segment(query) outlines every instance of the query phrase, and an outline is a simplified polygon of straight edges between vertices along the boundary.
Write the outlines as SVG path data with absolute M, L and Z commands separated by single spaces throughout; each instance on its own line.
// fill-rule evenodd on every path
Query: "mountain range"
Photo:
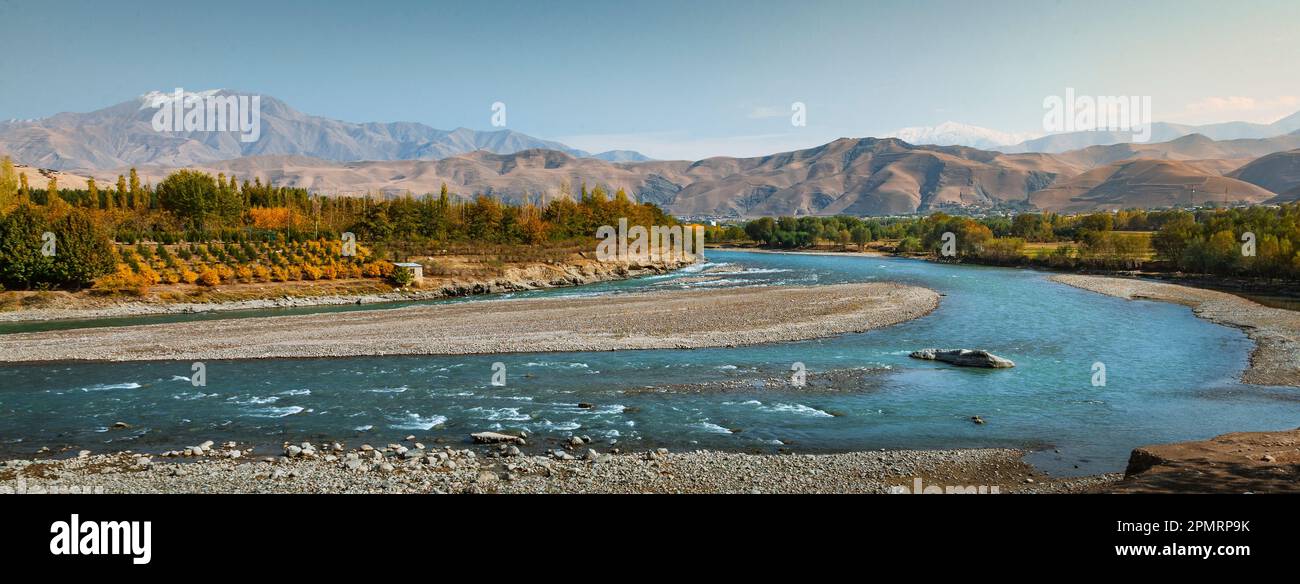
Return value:
M 191 166 L 248 156 L 269 155 L 300 155 L 336 161 L 380 160 L 433 160 L 481 150 L 501 154 L 539 148 L 556 150 L 575 156 L 617 161 L 650 160 L 637 152 L 616 151 L 594 154 L 506 129 L 486 131 L 459 128 L 448 131 L 413 122 L 353 123 L 305 114 L 270 96 L 260 96 L 260 139 L 244 143 L 237 132 L 157 131 L 151 126 L 157 104 L 168 95 L 152 91 L 128 101 L 87 113 L 62 113 L 39 120 L 12 120 L 0 122 L 0 150 L 30 165 L 59 170 L 105 170 L 137 165 Z M 226 90 L 211 90 L 185 94 L 196 97 L 248 95 Z
M 459 195 L 485 194 L 511 201 L 547 199 L 577 190 L 580 184 L 626 190 L 640 200 L 654 203 L 679 216 L 741 217 L 818 214 L 884 215 L 959 209 L 1013 208 L 1071 212 L 1130 207 L 1161 207 L 1212 202 L 1264 203 L 1300 200 L 1300 130 L 1264 137 L 1238 137 L 1288 129 L 1296 115 L 1271 125 L 1217 124 L 1214 129 L 1224 140 L 1193 132 L 1160 142 L 1092 145 L 1060 152 L 1011 152 L 965 146 L 916 144 L 897 138 L 843 138 L 813 148 L 745 158 L 719 156 L 696 161 L 656 161 L 626 150 L 595 155 L 511 131 L 438 130 L 416 123 L 357 124 L 302 114 L 273 98 L 263 98 L 261 140 L 243 144 L 235 133 L 165 133 L 152 130 L 146 95 L 137 100 L 85 114 L 60 114 L 43 120 L 0 124 L 0 150 L 31 166 L 90 176 L 107 186 L 134 165 L 146 181 L 156 183 L 178 167 L 189 167 L 327 194 L 434 193 L 444 184 Z M 60 184 L 71 187 L 78 181 L 60 178 Z
M 1300 133 L 1262 140 L 1215 141 L 1196 134 L 1165 143 L 1098 146 L 1060 154 L 1010 154 L 959 146 L 916 146 L 894 138 L 843 138 L 818 147 L 751 158 L 715 157 L 697 161 L 662 161 L 615 163 L 537 148 L 505 155 L 479 151 L 435 161 L 383 161 L 337 162 L 301 156 L 252 156 L 199 166 L 205 171 L 334 194 L 436 192 L 445 182 L 453 192 L 489 194 L 511 202 L 558 197 L 566 186 L 573 192 L 582 184 L 625 189 L 640 200 L 658 204 L 676 215 L 749 217 L 765 215 L 833 214 L 878 215 L 913 213 L 943 209 L 1007 207 L 1067 211 L 1230 202 L 1264 203 L 1300 186 L 1296 173 L 1280 176 L 1274 170 L 1300 154 Z M 169 166 L 139 167 L 142 177 L 155 183 L 172 170 Z M 1277 152 L 1289 152 L 1292 158 L 1264 159 Z M 109 172 L 101 180 L 114 180 Z

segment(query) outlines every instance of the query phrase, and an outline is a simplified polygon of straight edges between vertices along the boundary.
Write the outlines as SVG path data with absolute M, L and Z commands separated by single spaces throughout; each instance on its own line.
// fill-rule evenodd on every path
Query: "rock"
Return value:
M 81 450 L 78 454 L 78 458 L 87 458 L 91 455 L 91 451 L 87 450 Z
M 496 473 L 485 470 L 479 472 L 475 481 L 479 484 L 493 484 L 499 481 L 499 477 Z
M 583 409 L 587 409 L 594 408 L 594 404 L 586 402 L 579 402 L 576 407 Z
M 594 462 L 599 459 L 599 454 L 593 449 L 588 449 L 584 457 L 585 460 Z
M 958 366 L 969 367 L 1002 368 L 1010 368 L 1015 366 L 1014 362 L 982 350 L 957 349 L 953 350 L 943 350 L 930 348 L 913 352 L 908 357 L 925 360 L 936 360 Z
M 417 438 L 413 435 L 407 435 L 404 440 L 410 442 L 414 442 Z
M 985 424 L 985 421 L 979 416 L 972 416 L 971 419 L 972 422 L 979 425 Z
M 127 429 L 131 428 L 131 425 L 125 422 L 120 421 L 115 423 L 110 427 L 113 429 Z
M 344 464 L 345 467 L 350 470 L 358 470 L 362 467 L 362 463 L 359 458 L 350 458 L 345 461 Z
M 302 448 L 295 445 L 291 445 L 286 448 L 285 452 L 286 456 L 292 457 L 296 457 L 302 455 Z
M 569 446 L 576 448 L 581 446 L 585 443 L 581 437 L 575 436 L 571 436 L 568 441 Z
M 200 444 L 199 447 L 203 452 L 207 452 L 211 450 L 215 443 L 214 441 L 208 440 Z
M 480 432 L 471 434 L 471 438 L 477 443 L 483 444 L 508 443 L 523 445 L 525 441 L 523 438 L 516 436 L 494 432 Z
M 521 450 L 517 446 L 511 445 L 505 451 L 506 456 L 511 457 L 517 457 L 522 454 Z

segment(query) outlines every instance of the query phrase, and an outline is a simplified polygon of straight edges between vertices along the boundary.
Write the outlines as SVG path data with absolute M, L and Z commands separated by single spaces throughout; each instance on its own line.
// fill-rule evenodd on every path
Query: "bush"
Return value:
M 197 283 L 202 286 L 206 286 L 210 287 L 219 285 L 221 283 L 221 279 L 216 270 L 212 268 L 205 268 L 200 274 L 199 272 Z
M 143 296 L 147 293 L 151 285 L 146 279 L 131 271 L 130 267 L 125 264 L 118 264 L 115 273 L 98 278 L 92 288 L 92 293 L 103 294 L 119 294 L 123 293 L 138 296 Z

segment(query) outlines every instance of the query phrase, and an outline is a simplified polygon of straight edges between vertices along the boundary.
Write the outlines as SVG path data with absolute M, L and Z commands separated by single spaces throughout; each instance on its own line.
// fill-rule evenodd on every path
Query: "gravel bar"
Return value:
M 83 360 L 118 361 L 336 357 L 374 355 L 483 354 L 497 353 L 718 347 L 801 340 L 867 331 L 924 316 L 938 306 L 939 294 L 926 288 L 890 283 L 867 283 L 804 287 L 761 287 L 707 290 L 684 290 L 582 297 L 501 300 L 447 305 L 415 306 L 388 310 L 251 318 L 8 334 L 0 337 L 0 362 Z

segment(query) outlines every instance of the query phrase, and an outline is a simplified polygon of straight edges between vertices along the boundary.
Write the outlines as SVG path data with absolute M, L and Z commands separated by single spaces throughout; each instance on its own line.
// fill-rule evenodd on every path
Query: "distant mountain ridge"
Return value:
M 87 114 L 60 114 L 42 120 L 0 123 L 0 151 L 27 165 L 92 175 L 105 186 L 135 166 L 145 180 L 155 183 L 177 168 L 188 167 L 327 194 L 436 193 L 443 184 L 461 195 L 485 194 L 513 201 L 561 196 L 583 184 L 619 189 L 682 216 L 751 217 L 765 215 L 884 215 L 962 209 L 1032 209 L 1066 211 L 1224 202 L 1262 203 L 1295 199 L 1300 191 L 1293 168 L 1300 148 L 1300 128 L 1263 138 L 1214 139 L 1202 133 L 1187 133 L 1163 142 L 1092 145 L 1057 153 L 1010 152 L 959 145 L 918 145 L 896 138 L 841 138 L 817 147 L 746 158 L 719 156 L 696 161 L 656 161 L 635 152 L 614 150 L 595 155 L 511 131 L 439 130 L 417 123 L 350 123 L 304 114 L 271 97 L 261 98 L 261 140 L 241 142 L 236 132 L 155 132 L 150 122 L 156 110 L 148 105 L 159 96 L 146 96 Z M 1300 123 L 1300 113 L 1270 125 L 1219 124 L 1208 128 L 1223 135 L 1276 132 Z M 1005 140 L 986 129 L 954 124 L 946 127 L 951 137 L 964 133 Z M 1157 131 L 1179 133 L 1195 128 L 1164 125 Z M 938 129 L 917 136 L 938 138 Z M 59 181 L 69 187 L 78 180 Z
M 104 170 L 136 165 L 187 166 L 258 155 L 299 155 L 335 161 L 384 160 L 434 160 L 481 150 L 504 154 L 539 148 L 564 152 L 580 158 L 591 154 L 557 142 L 539 139 L 507 129 L 484 131 L 467 129 L 441 130 L 414 122 L 354 123 L 305 114 L 270 96 L 260 97 L 261 136 L 256 142 L 241 142 L 237 132 L 156 132 L 151 123 L 156 108 L 150 106 L 167 94 L 152 92 L 125 102 L 88 113 L 61 113 L 44 119 L 0 122 L 0 149 L 23 163 L 50 169 Z M 612 151 L 596 155 L 602 159 L 620 161 L 649 160 L 638 152 Z M 229 96 L 242 94 L 227 90 L 209 90 L 201 95 Z
M 1015 208 L 1066 211 L 1223 202 L 1263 203 L 1281 194 L 1227 174 L 1266 154 L 1300 149 L 1300 133 L 1266 140 L 1215 141 L 1198 135 L 1163 143 L 1100 146 L 1059 154 L 1026 153 L 1010 154 L 961 146 L 916 146 L 895 138 L 842 138 L 818 147 L 751 158 L 715 157 L 697 161 L 610 162 L 538 148 L 504 155 L 480 151 L 433 161 L 370 161 L 341 163 L 300 156 L 255 156 L 204 165 L 201 169 L 329 194 L 436 192 L 444 183 L 461 195 L 486 194 L 510 201 L 556 198 L 567 185 L 570 193 L 583 184 L 626 190 L 639 200 L 654 203 L 679 216 L 750 217 L 768 215 L 888 215 L 951 209 Z M 168 167 L 141 167 L 141 175 L 155 183 L 173 169 Z
M 1246 122 L 1228 122 L 1196 126 L 1163 122 L 1152 122 L 1150 143 L 1164 142 L 1197 133 L 1213 140 L 1262 139 L 1280 136 L 1300 131 L 1300 112 L 1291 115 L 1270 124 L 1262 124 Z M 1060 153 L 1092 146 L 1121 144 L 1132 142 L 1132 132 L 1090 131 L 1080 131 L 1043 136 L 1009 146 L 993 148 L 1008 153 L 1038 152 L 1047 153 Z

